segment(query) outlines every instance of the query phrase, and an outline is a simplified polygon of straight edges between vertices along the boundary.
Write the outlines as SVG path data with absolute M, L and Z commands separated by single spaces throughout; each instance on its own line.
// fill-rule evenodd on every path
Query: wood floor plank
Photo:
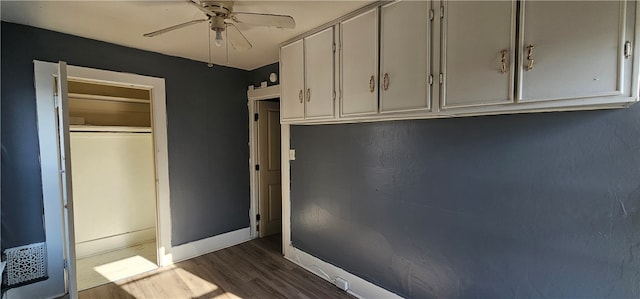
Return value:
M 265 238 L 257 239 L 231 247 L 129 278 L 80 292 L 80 298 L 85 299 L 120 298 L 124 299 L 145 298 L 196 298 L 200 299 L 213 298 L 219 299 L 258 298 L 302 298 L 307 299 L 340 298 L 354 298 L 326 281 L 283 258 L 281 254 L 281 240 L 278 235 Z

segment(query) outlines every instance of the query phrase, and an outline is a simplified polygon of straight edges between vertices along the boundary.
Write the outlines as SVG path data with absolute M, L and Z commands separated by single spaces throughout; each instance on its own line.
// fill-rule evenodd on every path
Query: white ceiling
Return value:
M 1 0 L 0 7 L 2 20 L 51 30 L 126 46 L 204 62 L 208 62 L 208 23 L 202 23 L 150 38 L 141 36 L 145 33 L 188 21 L 205 17 L 203 13 L 185 1 L 9 1 Z M 219 49 L 212 43 L 212 59 L 215 64 L 250 70 L 278 61 L 278 44 L 363 6 L 373 1 L 235 1 L 234 11 L 292 15 L 296 22 L 296 29 L 282 29 L 262 27 L 250 27 L 241 24 L 237 25 L 253 45 L 252 49 L 245 51 L 237 51 L 229 47 L 228 62 L 224 43 Z

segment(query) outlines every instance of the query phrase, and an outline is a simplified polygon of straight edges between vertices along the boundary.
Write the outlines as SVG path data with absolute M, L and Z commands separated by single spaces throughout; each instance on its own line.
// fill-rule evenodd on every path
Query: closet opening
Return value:
M 74 210 L 73 220 L 75 228 L 76 265 L 78 290 L 84 290 L 158 268 L 156 176 L 154 150 L 154 133 L 152 129 L 152 111 L 151 90 L 142 88 L 74 78 L 68 78 L 68 103 Z

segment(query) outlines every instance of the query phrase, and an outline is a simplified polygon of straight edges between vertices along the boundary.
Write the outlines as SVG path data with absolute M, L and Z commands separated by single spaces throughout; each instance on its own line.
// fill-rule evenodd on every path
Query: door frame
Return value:
M 255 165 L 258 160 L 258 129 L 257 131 L 258 125 L 254 118 L 254 114 L 257 113 L 257 102 L 263 100 L 267 100 L 276 98 L 280 98 L 280 85 L 273 85 L 268 87 L 257 89 L 249 89 L 247 92 L 248 102 L 249 140 L 249 151 L 250 155 L 249 159 L 250 187 L 250 208 L 249 212 L 250 224 L 250 235 L 251 239 L 259 238 L 259 233 L 257 229 L 258 222 L 255 215 L 259 214 L 259 177 L 256 172 Z
M 55 112 L 54 93 L 56 89 L 53 78 L 58 73 L 58 64 L 34 60 L 34 68 L 38 134 L 40 151 L 45 225 L 45 235 L 47 247 L 47 259 L 49 279 L 19 288 L 12 289 L 17 297 L 58 297 L 68 292 L 63 275 L 51 272 L 59 270 L 64 261 L 63 247 L 66 241 L 63 237 L 64 220 L 62 212 L 63 208 L 60 198 L 61 190 L 58 173 L 58 149 L 55 130 L 57 130 Z M 170 192 L 169 188 L 166 103 L 165 84 L 164 79 L 154 77 L 74 66 L 67 66 L 67 77 L 73 79 L 81 79 L 102 82 L 107 84 L 126 85 L 134 87 L 140 87 L 151 90 L 152 120 L 156 183 L 156 225 L 157 265 L 161 267 L 172 263 L 171 244 Z M 67 262 L 75 264 L 75 259 Z M 69 215 L 72 221 L 73 215 Z

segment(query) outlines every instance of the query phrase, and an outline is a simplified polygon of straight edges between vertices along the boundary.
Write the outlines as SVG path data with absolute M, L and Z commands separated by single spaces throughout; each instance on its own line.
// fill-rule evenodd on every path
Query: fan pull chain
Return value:
M 225 26 L 225 40 L 226 54 L 226 62 L 228 66 L 229 60 L 229 51 L 228 49 L 229 47 L 228 30 L 226 30 L 227 29 L 226 27 L 228 26 Z
M 213 65 L 211 55 L 211 31 L 212 31 L 209 26 L 208 29 L 208 51 L 209 59 L 208 66 L 209 68 L 213 67 Z

